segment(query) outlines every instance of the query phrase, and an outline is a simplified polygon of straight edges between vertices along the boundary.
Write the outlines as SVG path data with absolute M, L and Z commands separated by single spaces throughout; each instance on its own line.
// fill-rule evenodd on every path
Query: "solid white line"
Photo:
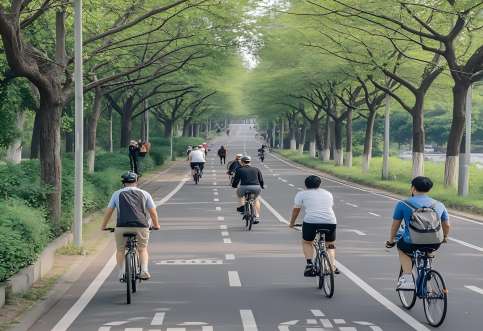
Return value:
M 228 237 L 229 236 L 229 232 L 227 231 L 221 231 L 221 235 L 225 237 Z
M 225 257 L 226 260 L 235 260 L 235 255 L 233 254 L 226 254 Z
M 429 331 L 429 329 L 414 318 L 385 297 L 364 281 L 341 263 L 337 260 L 337 265 L 344 275 L 377 301 L 391 311 L 403 321 L 414 329 L 418 331 Z M 267 201 L 260 197 L 260 200 L 271 213 L 282 223 L 289 224 L 289 222 L 276 211 Z
M 358 205 L 350 203 L 346 203 L 346 205 L 353 206 L 351 207 L 357 208 L 358 206 Z
M 480 288 L 476 286 L 466 285 L 464 287 L 475 292 L 483 295 L 483 289 Z
M 229 285 L 231 287 L 242 287 L 239 275 L 237 271 L 228 271 Z
M 483 252 L 483 248 L 469 243 L 462 240 L 451 237 L 448 237 L 449 240 L 455 242 L 459 244 L 478 251 Z
M 250 310 L 240 310 L 240 312 L 243 328 L 244 331 L 258 331 L 258 328 L 252 311 Z
M 232 242 L 230 238 L 224 238 L 223 241 L 225 244 L 231 244 Z
M 109 276 L 116 265 L 115 255 L 112 255 L 105 266 L 88 287 L 81 296 L 56 325 L 52 329 L 51 331 L 66 331 L 74 321 L 80 314 L 89 303 L 94 296 L 107 278 Z
M 368 212 L 369 214 L 377 217 L 380 217 L 380 215 L 372 212 Z
M 116 265 L 115 253 L 109 259 L 103 268 L 92 282 L 75 303 L 50 331 L 66 331 L 81 313 L 89 303 L 110 274 Z M 156 202 L 157 207 L 164 204 L 178 192 L 189 179 L 185 176 L 175 188 L 162 199 Z
M 162 326 L 163 324 L 166 313 L 164 312 L 157 312 L 151 322 L 151 325 L 158 326 Z

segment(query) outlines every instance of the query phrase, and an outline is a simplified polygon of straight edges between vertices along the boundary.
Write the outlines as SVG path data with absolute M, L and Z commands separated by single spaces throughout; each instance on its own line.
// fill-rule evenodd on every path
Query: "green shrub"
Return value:
M 38 255 L 48 242 L 50 238 L 49 234 L 50 230 L 45 220 L 45 215 L 43 210 L 30 207 L 20 200 L 8 200 L 6 201 L 0 201 L 0 210 L 2 211 L 0 221 L 0 282 L 5 280 L 22 268 L 34 262 Z

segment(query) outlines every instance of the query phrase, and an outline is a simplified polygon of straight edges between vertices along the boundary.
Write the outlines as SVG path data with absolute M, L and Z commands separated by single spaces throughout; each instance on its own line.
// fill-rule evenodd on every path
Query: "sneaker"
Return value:
M 149 272 L 145 271 L 141 271 L 141 272 L 139 276 L 140 279 L 143 280 L 149 280 L 151 278 L 151 274 L 150 276 Z
M 315 277 L 316 275 L 315 269 L 313 264 L 307 264 L 304 271 L 304 276 L 307 277 Z
M 340 272 L 338 268 L 335 268 L 334 273 L 335 274 L 340 274 Z
M 126 278 L 124 273 L 119 275 L 119 280 L 121 283 L 125 283 L 126 282 Z
M 258 217 L 256 217 L 253 222 L 253 224 L 259 224 L 260 222 L 260 218 Z
M 243 214 L 244 212 L 244 205 L 243 205 L 239 207 L 238 206 L 236 210 L 241 213 Z
M 412 275 L 402 275 L 399 279 L 396 290 L 413 290 L 415 289 L 415 285 L 413 280 Z

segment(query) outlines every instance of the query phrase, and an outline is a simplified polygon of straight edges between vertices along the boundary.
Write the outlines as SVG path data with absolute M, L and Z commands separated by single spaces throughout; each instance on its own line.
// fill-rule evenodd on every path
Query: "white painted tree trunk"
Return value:
M 315 140 L 313 141 L 311 141 L 309 147 L 309 151 L 310 157 L 315 158 L 316 156 L 316 144 Z
M 444 181 L 445 186 L 450 187 L 457 187 L 458 180 L 459 164 L 459 160 L 458 156 L 446 156 L 445 167 L 445 177 L 444 175 L 445 183 Z
M 327 148 L 322 150 L 322 161 L 326 162 L 330 161 L 330 148 Z
M 371 155 L 365 154 L 364 154 L 362 158 L 362 169 L 364 173 L 368 173 L 370 168 L 370 163 L 372 158 Z
M 304 150 L 304 143 L 300 143 L 298 147 L 298 150 L 300 154 L 303 154 Z
M 416 152 L 414 152 L 413 155 L 412 174 L 413 179 L 414 178 L 418 176 L 424 176 L 424 153 Z
M 10 162 L 14 164 L 18 164 L 21 162 L 22 154 L 22 138 L 17 136 L 9 146 L 7 150 L 6 159 L 6 161 Z M 21 111 L 17 113 L 16 122 L 16 127 L 21 133 L 23 130 L 23 128 L 25 120 L 25 112 Z
M 342 166 L 343 164 L 343 154 L 342 149 L 336 149 L 335 152 L 335 165 L 338 166 Z
M 353 157 L 352 156 L 352 152 L 345 152 L 344 165 L 346 167 L 351 168 L 352 166 L 352 161 Z
M 296 143 L 296 139 L 294 138 L 293 137 L 290 141 L 290 148 L 292 151 L 296 151 L 297 150 L 296 146 L 297 148 Z
M 91 150 L 87 151 L 87 159 L 88 173 L 90 174 L 94 173 L 95 159 L 95 150 Z

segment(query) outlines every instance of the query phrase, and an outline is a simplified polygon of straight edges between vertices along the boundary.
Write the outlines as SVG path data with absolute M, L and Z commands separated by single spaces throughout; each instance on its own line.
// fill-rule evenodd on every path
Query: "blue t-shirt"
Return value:
M 406 243 L 411 243 L 411 241 L 408 227 L 411 221 L 412 209 L 407 205 L 403 201 L 399 201 L 396 206 L 393 215 L 393 220 L 399 221 L 404 220 L 404 225 L 399 230 L 396 237 L 396 240 L 403 239 Z M 449 217 L 446 208 L 442 203 L 431 198 L 426 195 L 419 195 L 410 198 L 406 200 L 412 205 L 417 208 L 428 207 L 435 205 L 434 207 L 440 218 L 442 222 L 448 221 Z

